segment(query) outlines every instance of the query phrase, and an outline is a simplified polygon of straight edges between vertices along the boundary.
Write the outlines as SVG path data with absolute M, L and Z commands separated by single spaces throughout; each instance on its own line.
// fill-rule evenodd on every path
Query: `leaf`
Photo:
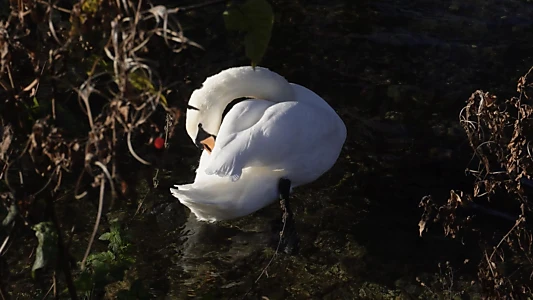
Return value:
M 15 217 L 19 214 L 17 206 L 15 203 L 12 203 L 8 208 L 8 215 L 6 216 L 2 222 L 2 226 L 7 226 L 11 224 L 15 219 Z
M 266 52 L 270 38 L 270 32 L 268 38 L 263 37 L 256 35 L 248 34 L 245 38 L 245 52 L 247 57 L 251 59 L 253 68 L 256 67 L 259 63 Z
M 105 251 L 103 252 L 96 253 L 90 255 L 87 260 L 87 265 L 89 265 L 93 267 L 99 267 L 102 265 L 107 265 L 113 261 L 114 259 L 115 261 L 115 255 L 110 251 Z
M 228 30 L 239 31 L 246 33 L 244 41 L 246 57 L 250 58 L 254 67 L 260 62 L 264 55 L 270 41 L 274 18 L 273 10 L 270 4 L 265 0 L 248 0 L 241 5 L 230 4 L 227 9 L 223 14 L 225 25 Z
M 90 291 L 93 287 L 93 281 L 92 277 L 90 273 L 86 271 L 84 271 L 79 275 L 75 281 L 76 290 L 79 292 L 86 292 Z
M 113 234 L 111 239 L 110 240 L 109 249 L 113 251 L 115 253 L 119 253 L 123 245 L 122 240 L 120 236 L 120 233 L 117 233 Z
M 111 234 L 112 233 L 108 232 L 103 234 L 99 237 L 99 240 L 105 241 L 109 241 L 111 236 Z
M 54 262 L 57 256 L 57 233 L 54 228 L 52 222 L 42 222 L 37 224 L 32 227 L 38 240 L 38 246 L 36 250 L 36 254 L 34 263 L 32 269 L 32 276 L 34 276 L 36 270 L 43 268 L 47 265 Z

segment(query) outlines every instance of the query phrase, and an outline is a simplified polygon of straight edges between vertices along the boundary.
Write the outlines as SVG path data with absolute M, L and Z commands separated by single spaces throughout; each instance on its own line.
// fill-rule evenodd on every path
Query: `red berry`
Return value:
M 159 137 L 158 137 L 154 139 L 154 146 L 156 149 L 160 149 L 164 148 L 165 144 L 165 140 L 163 138 Z

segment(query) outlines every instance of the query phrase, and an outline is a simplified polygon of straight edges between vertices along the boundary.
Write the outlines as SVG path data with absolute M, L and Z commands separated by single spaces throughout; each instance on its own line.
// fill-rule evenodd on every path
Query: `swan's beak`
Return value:
M 206 132 L 202 127 L 200 123 L 199 125 L 199 130 L 196 137 L 195 142 L 196 145 L 199 149 L 204 150 L 204 149 L 208 151 L 210 154 L 214 147 L 215 141 L 215 136 Z
M 209 137 L 201 141 L 200 143 L 203 147 L 202 148 L 206 150 L 210 154 L 214 148 L 215 144 L 215 138 L 212 136 Z

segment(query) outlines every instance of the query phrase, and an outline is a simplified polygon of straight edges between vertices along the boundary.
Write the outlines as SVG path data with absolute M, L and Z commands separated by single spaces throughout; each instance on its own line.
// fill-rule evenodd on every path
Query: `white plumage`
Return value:
M 279 179 L 286 178 L 290 180 L 292 188 L 314 181 L 333 166 L 339 155 L 346 138 L 346 127 L 334 110 L 319 96 L 303 86 L 289 83 L 281 76 L 264 68 L 238 67 L 225 70 L 207 79 L 201 88 L 193 93 L 189 102 L 190 108 L 187 113 L 186 128 L 191 140 L 196 141 L 201 129 L 206 133 L 217 137 L 211 153 L 205 149 L 202 153 L 194 184 L 177 185 L 170 192 L 192 211 L 199 220 L 212 222 L 244 216 L 263 208 L 277 199 L 279 195 L 278 186 Z M 230 102 L 241 97 L 255 98 L 236 103 L 222 119 L 224 111 Z

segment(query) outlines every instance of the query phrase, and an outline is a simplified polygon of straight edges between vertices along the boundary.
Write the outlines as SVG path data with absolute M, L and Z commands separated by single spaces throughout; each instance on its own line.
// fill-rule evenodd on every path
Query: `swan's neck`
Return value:
M 229 69 L 209 78 L 205 83 L 203 87 L 211 86 L 212 91 L 216 93 L 217 101 L 215 103 L 221 107 L 224 107 L 234 99 L 242 97 L 248 97 L 277 102 L 291 101 L 294 97 L 291 86 L 285 78 L 267 69 L 258 67 L 254 69 L 249 67 L 241 67 Z
M 203 87 L 193 92 L 189 104 L 198 108 L 204 114 L 209 115 L 212 119 L 213 128 L 205 129 L 214 135 L 219 129 L 224 112 L 233 100 L 244 97 L 260 99 L 276 102 L 294 101 L 294 93 L 291 86 L 285 78 L 265 68 L 257 67 L 254 69 L 250 67 L 238 67 L 225 70 L 211 77 L 207 78 L 203 85 Z

